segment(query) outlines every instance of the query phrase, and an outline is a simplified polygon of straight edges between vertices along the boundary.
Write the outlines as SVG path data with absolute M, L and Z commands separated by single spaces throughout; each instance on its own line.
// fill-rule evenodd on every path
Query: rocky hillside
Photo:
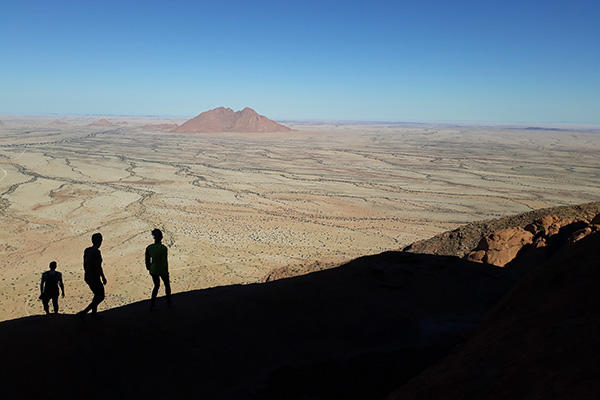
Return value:
M 391 252 L 357 259 L 339 267 L 260 284 L 229 286 L 175 294 L 176 307 L 168 308 L 162 303 L 151 313 L 147 301 L 101 312 L 101 320 L 83 320 L 73 315 L 39 315 L 0 323 L 0 353 L 2 357 L 2 396 L 11 399 L 43 398 L 187 398 L 272 400 L 287 399 L 502 399 L 593 398 L 600 388 L 600 295 L 600 233 L 596 227 L 595 203 L 567 210 L 555 209 L 538 214 L 482 223 L 490 230 L 472 238 L 470 248 L 458 256 Z M 529 232 L 531 241 L 521 241 L 515 256 L 502 267 L 490 264 L 492 244 L 515 237 L 498 233 L 505 229 Z M 439 248 L 450 249 L 435 238 Z
M 494 399 L 596 399 L 600 390 L 600 298 L 598 290 L 600 286 L 600 233 L 595 233 L 565 247 L 547 262 L 539 266 L 502 299 L 470 340 L 395 392 L 388 400 L 426 399 L 431 400 Z
M 0 353 L 2 357 L 2 394 L 10 399 L 53 398 L 131 398 L 286 399 L 320 398 L 325 399 L 382 398 L 469 337 L 489 309 L 515 281 L 503 269 L 452 257 L 391 252 L 356 260 L 343 266 L 298 277 L 261 284 L 223 287 L 173 295 L 177 305 L 169 309 L 162 303 L 156 312 L 150 312 L 147 301 L 101 312 L 103 319 L 82 321 L 75 315 L 40 315 L 0 323 Z
M 404 248 L 403 252 L 442 255 L 448 255 L 467 258 L 472 261 L 489 263 L 498 266 L 522 264 L 519 269 L 523 274 L 529 271 L 528 265 L 533 264 L 532 253 L 540 256 L 544 253 L 547 257 L 562 247 L 568 240 L 575 241 L 600 229 L 600 201 L 581 205 L 547 208 L 502 218 L 471 223 L 428 239 L 416 242 Z M 278 268 L 271 271 L 263 278 L 265 282 L 297 276 L 333 267 L 337 264 L 317 262 L 303 266 L 292 265 Z
M 538 221 L 544 217 L 553 215 L 560 219 L 574 221 L 582 220 L 591 221 L 600 211 L 600 202 L 595 202 L 580 205 L 555 207 L 537 210 L 521 214 L 502 218 L 471 223 L 460 227 L 452 231 L 445 232 L 432 238 L 416 242 L 402 249 L 407 252 L 443 255 L 452 255 L 462 257 L 466 256 L 477 247 L 484 236 L 507 228 L 525 227 Z

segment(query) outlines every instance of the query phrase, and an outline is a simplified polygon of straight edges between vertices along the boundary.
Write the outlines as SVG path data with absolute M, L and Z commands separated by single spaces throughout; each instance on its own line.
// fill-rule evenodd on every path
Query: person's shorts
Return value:
M 59 292 L 57 290 L 56 292 L 50 291 L 44 291 L 40 297 L 39 296 L 40 300 L 44 301 L 48 301 L 53 298 L 57 298 L 59 296 Z

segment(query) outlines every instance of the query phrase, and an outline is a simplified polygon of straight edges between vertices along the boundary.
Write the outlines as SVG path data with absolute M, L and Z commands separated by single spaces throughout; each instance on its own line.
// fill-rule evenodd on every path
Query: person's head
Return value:
M 159 242 L 162 240 L 163 236 L 162 232 L 161 230 L 156 228 L 151 233 L 155 240 L 155 241 Z
M 51 263 L 50 261 L 49 267 L 51 270 L 55 270 L 57 268 L 57 264 L 56 261 L 52 261 Z
M 96 247 L 100 247 L 101 244 L 103 239 L 101 233 L 96 233 L 92 235 L 91 240 L 92 240 L 92 244 Z

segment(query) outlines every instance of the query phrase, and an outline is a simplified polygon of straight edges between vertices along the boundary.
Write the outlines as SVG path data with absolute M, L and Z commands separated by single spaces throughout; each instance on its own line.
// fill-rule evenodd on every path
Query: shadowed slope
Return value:
M 3 391 L 10 399 L 42 397 L 47 391 L 51 398 L 185 398 L 230 399 L 334 398 L 381 398 L 446 353 L 456 344 L 467 338 L 488 309 L 512 283 L 507 270 L 449 257 L 390 252 L 355 260 L 341 267 L 264 284 L 222 287 L 174 295 L 177 307 L 149 313 L 147 301 L 103 312 L 103 320 L 82 322 L 75 316 L 67 315 L 31 317 L 0 323 L 0 352 L 3 356 Z
M 529 275 L 508 294 L 488 317 L 477 334 L 453 354 L 427 370 L 389 397 L 390 400 L 401 399 L 588 399 L 597 398 L 600 388 L 600 234 L 593 234 L 577 243 L 566 247 L 546 263 Z

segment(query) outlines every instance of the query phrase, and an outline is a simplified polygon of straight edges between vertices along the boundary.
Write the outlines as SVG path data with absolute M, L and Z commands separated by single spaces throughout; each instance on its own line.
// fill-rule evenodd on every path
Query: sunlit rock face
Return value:
M 251 108 L 244 108 L 243 110 L 235 112 L 229 108 L 221 107 L 201 113 L 196 117 L 187 121 L 174 130 L 177 132 L 281 132 L 290 131 L 291 129 L 275 122 L 264 116 L 260 115 Z

